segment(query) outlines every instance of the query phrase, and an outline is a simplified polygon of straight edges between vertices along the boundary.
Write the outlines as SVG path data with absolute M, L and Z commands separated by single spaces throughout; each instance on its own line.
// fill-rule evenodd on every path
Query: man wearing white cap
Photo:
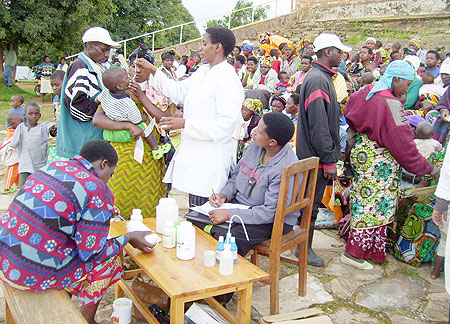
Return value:
M 58 125 L 57 148 L 57 154 L 62 157 L 69 159 L 80 152 L 81 147 L 86 143 L 95 139 L 102 139 L 102 129 L 96 127 L 92 125 L 92 119 L 98 107 L 94 100 L 99 95 L 103 88 L 102 79 L 102 74 L 105 70 L 102 65 L 108 60 L 111 47 L 116 48 L 120 46 L 120 44 L 112 40 L 108 31 L 101 27 L 93 27 L 85 31 L 82 38 L 84 45 L 84 50 L 70 66 L 63 82 L 60 104 L 61 108 L 60 116 Z
M 314 253 L 311 246 L 314 232 L 314 224 L 317 217 L 319 207 L 327 182 L 336 178 L 336 163 L 340 156 L 339 115 L 339 105 L 331 77 L 337 74 L 331 68 L 339 66 L 342 52 L 350 52 L 352 47 L 344 46 L 337 35 L 323 33 L 314 40 L 314 50 L 317 56 L 318 60 L 312 63 L 313 67 L 306 76 L 300 91 L 300 105 L 298 121 L 297 145 L 296 149 L 298 158 L 302 159 L 314 156 L 319 157 L 320 162 L 311 222 L 308 258 L 308 264 L 315 266 L 323 266 L 324 262 L 322 258 Z

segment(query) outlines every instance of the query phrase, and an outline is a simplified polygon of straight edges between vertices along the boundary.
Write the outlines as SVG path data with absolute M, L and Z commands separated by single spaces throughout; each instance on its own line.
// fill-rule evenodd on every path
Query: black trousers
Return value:
M 324 175 L 323 169 L 319 169 L 318 172 L 317 182 L 316 187 L 314 200 L 313 205 L 313 209 L 311 219 L 311 223 L 313 226 L 317 218 L 318 212 L 323 196 L 326 187 L 329 181 Z

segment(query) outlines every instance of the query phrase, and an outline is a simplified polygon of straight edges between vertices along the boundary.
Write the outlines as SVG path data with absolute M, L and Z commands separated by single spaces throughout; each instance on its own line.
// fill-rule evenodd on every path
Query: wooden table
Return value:
M 196 227 L 196 254 L 193 260 L 183 261 L 176 258 L 176 248 L 170 249 L 163 248 L 162 241 L 152 253 L 144 253 L 134 248 L 128 243 L 124 250 L 140 267 L 139 271 L 134 270 L 131 275 L 142 272 L 149 276 L 171 299 L 170 314 L 170 324 L 179 324 L 184 322 L 185 303 L 197 300 L 203 299 L 216 310 L 231 324 L 250 324 L 253 283 L 268 279 L 269 275 L 265 272 L 239 255 L 231 276 L 224 276 L 219 273 L 219 264 L 209 268 L 203 265 L 203 252 L 207 250 L 214 250 L 217 243 L 215 239 Z M 151 323 L 155 324 L 159 323 L 138 297 L 133 292 L 123 279 L 116 284 L 116 298 L 122 297 L 125 293 L 133 302 L 146 319 Z M 238 292 L 237 316 L 234 316 L 212 297 L 236 291 Z M 113 237 L 126 233 L 126 227 L 124 222 L 112 222 L 109 234 Z M 152 229 L 156 229 L 155 218 L 144 219 L 145 224 Z M 125 278 L 130 278 L 130 273 L 126 274 Z

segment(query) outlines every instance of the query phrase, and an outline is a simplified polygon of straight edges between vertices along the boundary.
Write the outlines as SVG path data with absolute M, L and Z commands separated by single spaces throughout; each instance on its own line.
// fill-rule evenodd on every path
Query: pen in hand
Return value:
M 219 207 L 218 199 L 217 198 L 214 191 L 213 187 L 211 187 L 213 196 L 213 198 L 215 205 L 216 208 Z

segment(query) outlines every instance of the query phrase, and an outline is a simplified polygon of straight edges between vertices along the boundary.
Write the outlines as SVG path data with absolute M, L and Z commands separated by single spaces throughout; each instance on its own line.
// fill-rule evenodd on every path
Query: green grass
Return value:
M 398 270 L 398 273 L 408 276 L 418 276 L 419 274 L 417 270 L 406 268 L 402 268 Z
M 12 87 L 6 87 L 6 85 L 3 80 L 0 80 L 0 102 L 8 102 L 9 104 L 11 96 L 16 95 L 22 95 L 25 99 L 29 99 L 37 97 L 34 94 L 34 89 L 32 88 L 25 88 L 25 89 L 17 87 L 16 85 Z
M 34 88 L 19 88 L 18 86 L 14 86 L 10 88 L 6 87 L 5 83 L 0 80 L 0 130 L 6 130 L 6 117 L 8 112 L 11 108 L 10 104 L 10 100 L 11 96 L 16 95 L 22 95 L 25 99 L 25 104 L 32 101 L 38 103 L 41 107 L 41 114 L 42 116 L 40 121 L 53 121 L 53 108 L 50 102 L 50 97 L 48 94 L 45 98 L 46 102 L 43 106 L 40 102 L 40 98 L 36 97 L 34 93 Z

